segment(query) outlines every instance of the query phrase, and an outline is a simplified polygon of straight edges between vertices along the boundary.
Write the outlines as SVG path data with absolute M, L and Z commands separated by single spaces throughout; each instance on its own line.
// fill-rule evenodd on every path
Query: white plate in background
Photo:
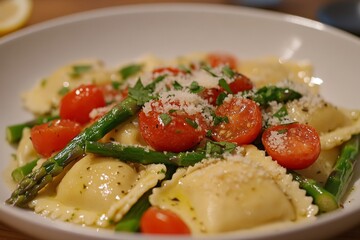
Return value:
M 163 58 L 171 58 L 193 52 L 219 51 L 232 53 L 240 59 L 247 59 L 268 56 L 278 56 L 284 59 L 309 60 L 314 66 L 316 76 L 325 81 L 320 90 L 325 99 L 337 105 L 350 108 L 360 108 L 359 94 L 360 84 L 360 40 L 356 37 L 314 21 L 298 17 L 260 10 L 232 6 L 204 4 L 151 4 L 145 5 L 124 6 L 93 11 L 62 18 L 34 26 L 0 39 L 0 59 L 1 103 L 0 136 L 5 136 L 5 127 L 10 124 L 22 122 L 32 117 L 21 108 L 20 93 L 34 85 L 37 80 L 49 74 L 57 68 L 78 59 L 89 58 L 97 58 L 105 61 L 106 65 L 110 67 L 139 57 L 145 54 L 151 53 Z M 355 188 L 348 197 L 343 209 L 321 216 L 316 222 L 300 224 L 274 231 L 255 231 L 226 234 L 221 239 L 319 239 L 332 236 L 360 223 L 360 164 L 358 164 L 355 175 Z M 4 201 L 10 196 L 11 192 L 6 181 L 0 181 L 0 220 L 37 238 L 49 239 L 145 239 L 142 235 L 115 233 L 111 231 L 103 231 L 52 221 L 36 215 L 31 212 L 6 205 Z M 3 140 L 1 144 L 1 153 L 0 170 L 3 175 L 11 158 L 11 154 L 14 150 Z M 218 239 L 220 236 L 212 237 L 207 236 L 203 239 Z

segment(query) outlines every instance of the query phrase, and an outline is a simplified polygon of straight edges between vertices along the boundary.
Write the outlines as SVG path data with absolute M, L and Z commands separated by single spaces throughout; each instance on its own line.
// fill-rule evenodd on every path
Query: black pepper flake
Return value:
M 303 107 L 302 110 L 304 112 L 309 112 L 309 108 L 307 107 Z

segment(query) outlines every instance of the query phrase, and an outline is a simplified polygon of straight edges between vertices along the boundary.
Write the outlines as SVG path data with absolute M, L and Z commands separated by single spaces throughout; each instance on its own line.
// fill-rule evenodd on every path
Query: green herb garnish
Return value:
M 232 94 L 232 91 L 230 87 L 226 81 L 225 79 L 221 78 L 218 83 L 218 85 L 224 89 L 227 93 Z
M 198 125 L 195 120 L 189 119 L 191 118 L 186 118 L 185 120 L 187 123 L 188 124 L 195 129 L 199 128 L 198 127 Z
M 182 90 L 183 88 L 181 84 L 176 81 L 173 83 L 173 86 L 176 91 L 177 90 Z
M 225 92 L 221 92 L 218 96 L 216 100 L 216 105 L 219 106 L 223 103 L 224 99 L 228 96 L 227 95 Z
M 235 76 L 235 72 L 228 66 L 227 65 L 222 68 L 222 73 L 226 76 L 230 78 L 233 78 Z
M 63 88 L 59 89 L 58 94 L 62 96 L 63 96 L 69 92 L 70 91 L 69 87 L 61 87 Z
M 161 113 L 159 116 L 160 119 L 164 126 L 168 125 L 172 120 L 171 116 L 165 113 Z
M 80 75 L 89 71 L 93 68 L 92 67 L 91 65 L 75 65 L 73 66 L 72 67 L 72 71 L 69 75 L 72 77 L 79 77 Z
M 213 73 L 211 69 L 208 65 L 204 65 L 203 67 L 202 65 L 202 69 L 209 73 L 210 75 L 214 77 L 218 77 L 214 72 Z
M 138 64 L 132 64 L 124 67 L 119 70 L 119 73 L 123 80 L 125 80 L 132 76 L 133 76 L 138 73 L 142 70 L 142 65 Z
M 195 81 L 194 81 L 190 84 L 189 88 L 191 93 L 199 93 L 203 91 L 204 87 L 202 87 Z

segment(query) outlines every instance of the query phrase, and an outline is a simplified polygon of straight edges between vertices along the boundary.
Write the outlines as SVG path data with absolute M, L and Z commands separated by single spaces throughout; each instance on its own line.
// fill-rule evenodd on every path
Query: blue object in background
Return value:
M 328 4 L 319 9 L 317 16 L 319 20 L 324 23 L 344 30 L 360 36 L 360 0 L 340 0 Z

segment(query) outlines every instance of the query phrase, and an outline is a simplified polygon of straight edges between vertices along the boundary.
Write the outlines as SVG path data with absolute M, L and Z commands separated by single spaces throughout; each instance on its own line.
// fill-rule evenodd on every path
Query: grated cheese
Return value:
M 286 134 L 283 133 L 278 131 L 270 131 L 270 135 L 268 139 L 268 141 L 270 148 L 275 150 L 278 152 L 282 152 L 286 150 L 286 146 L 287 138 Z
M 188 91 L 178 91 L 174 90 L 170 91 L 161 93 L 158 99 L 160 101 L 153 100 L 148 102 L 143 105 L 143 111 L 147 116 L 151 111 L 155 111 L 159 113 L 168 113 L 172 111 L 180 111 L 185 113 L 189 115 L 201 114 L 208 123 L 210 124 L 212 121 L 211 109 L 214 108 L 208 102 L 196 94 L 192 93 Z

